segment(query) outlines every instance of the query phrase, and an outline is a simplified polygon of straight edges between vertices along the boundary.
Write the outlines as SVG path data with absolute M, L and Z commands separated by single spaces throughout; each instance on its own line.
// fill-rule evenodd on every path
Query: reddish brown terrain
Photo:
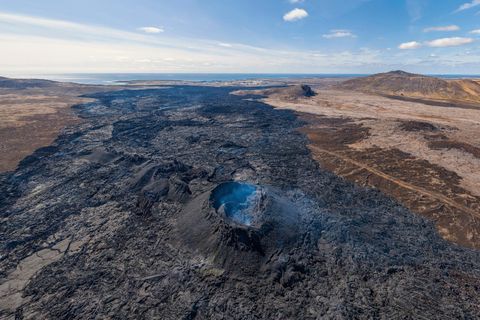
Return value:
M 325 86 L 315 85 L 316 96 L 306 97 L 297 88 L 271 89 L 262 92 L 268 96 L 263 101 L 278 108 L 296 110 L 307 123 L 302 130 L 311 141 L 310 148 L 315 158 L 322 166 L 351 181 L 378 189 L 395 198 L 413 211 L 435 221 L 438 231 L 444 238 L 469 247 L 480 248 L 480 141 L 480 108 L 471 102 L 478 98 L 475 91 L 467 99 L 464 91 L 455 88 L 444 98 L 462 97 L 462 103 L 444 103 L 431 100 L 439 97 L 422 87 L 425 81 L 436 86 L 445 80 L 394 72 L 387 74 L 346 81 L 345 83 Z M 384 88 L 391 86 L 403 87 L 399 92 L 417 98 L 412 102 L 386 96 L 395 93 Z M 383 79 L 382 86 L 374 81 L 377 77 Z M 399 82 L 399 78 L 407 79 L 407 83 Z M 371 90 L 377 93 L 362 93 Z M 460 80 L 454 83 L 465 83 Z
M 409 73 L 401 71 L 393 71 L 386 73 L 378 74 L 362 78 L 357 78 L 345 81 L 336 86 L 337 89 L 349 90 L 382 95 L 392 97 L 408 99 L 408 98 L 428 100 L 428 99 L 443 102 L 448 102 L 469 104 L 473 107 L 480 103 L 480 85 L 477 81 L 468 79 L 458 79 L 446 80 L 433 77 Z

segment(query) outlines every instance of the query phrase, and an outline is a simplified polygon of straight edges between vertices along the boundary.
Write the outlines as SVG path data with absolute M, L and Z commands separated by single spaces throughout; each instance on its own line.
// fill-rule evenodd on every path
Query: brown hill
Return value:
M 480 103 L 480 83 L 474 80 L 460 79 L 462 80 L 446 80 L 434 77 L 408 73 L 403 71 L 393 71 L 391 72 L 378 74 L 366 77 L 352 79 L 341 83 L 335 87 L 342 89 L 352 90 L 383 95 L 421 99 L 442 100 L 458 102 L 476 103 Z
M 60 85 L 60 83 L 53 81 L 49 80 L 35 79 L 12 79 L 8 78 L 0 77 L 0 89 L 19 89 L 40 88 L 44 88 L 56 86 Z

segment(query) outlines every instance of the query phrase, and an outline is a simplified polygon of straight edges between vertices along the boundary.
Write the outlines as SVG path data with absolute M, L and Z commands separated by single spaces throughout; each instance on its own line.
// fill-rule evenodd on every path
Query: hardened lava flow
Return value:
M 0 318 L 35 319 L 68 319 L 91 318 L 138 319 L 422 319 L 474 319 L 480 317 L 480 253 L 443 241 L 431 222 L 413 214 L 396 202 L 375 190 L 358 187 L 319 167 L 309 151 L 307 138 L 297 130 L 303 125 L 294 112 L 274 109 L 256 100 L 229 94 L 239 88 L 187 86 L 172 86 L 164 89 L 123 90 L 88 95 L 92 102 L 74 107 L 82 122 L 64 132 L 52 146 L 39 150 L 22 161 L 17 170 L 0 176 Z

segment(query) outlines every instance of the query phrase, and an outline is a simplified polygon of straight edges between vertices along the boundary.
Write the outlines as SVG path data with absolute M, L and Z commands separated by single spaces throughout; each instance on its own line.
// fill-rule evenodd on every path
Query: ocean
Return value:
M 69 74 L 50 74 L 36 75 L 33 77 L 58 81 L 79 83 L 86 84 L 113 84 L 125 81 L 138 80 L 144 81 L 153 80 L 163 80 L 174 81 L 172 80 L 187 81 L 205 82 L 224 81 L 249 80 L 258 79 L 272 79 L 313 77 L 320 78 L 347 78 L 361 76 L 361 74 L 256 74 L 234 73 L 87 73 L 83 74 L 77 73 L 71 73 Z M 25 76 L 31 78 L 34 76 Z
M 11 77 L 18 78 L 30 78 L 45 79 L 66 82 L 71 82 L 85 84 L 113 84 L 120 83 L 124 81 L 139 80 L 145 81 L 148 80 L 176 80 L 205 82 L 222 81 L 249 80 L 259 79 L 310 78 L 346 78 L 366 76 L 370 74 L 267 74 L 227 73 L 69 73 L 65 74 L 47 74 L 25 75 L 16 75 Z M 480 78 L 480 75 L 471 75 L 450 74 L 446 75 L 431 75 L 438 77 L 447 79 L 464 78 Z

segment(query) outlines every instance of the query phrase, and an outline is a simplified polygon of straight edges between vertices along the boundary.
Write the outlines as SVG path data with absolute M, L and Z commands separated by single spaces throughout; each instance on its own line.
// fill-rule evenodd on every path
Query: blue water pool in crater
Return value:
M 254 222 L 255 216 L 255 209 L 258 203 L 259 191 L 258 187 L 247 183 L 232 182 L 228 182 L 220 185 L 212 192 L 211 199 L 214 208 L 219 212 L 223 212 L 227 218 L 237 223 L 249 226 Z

